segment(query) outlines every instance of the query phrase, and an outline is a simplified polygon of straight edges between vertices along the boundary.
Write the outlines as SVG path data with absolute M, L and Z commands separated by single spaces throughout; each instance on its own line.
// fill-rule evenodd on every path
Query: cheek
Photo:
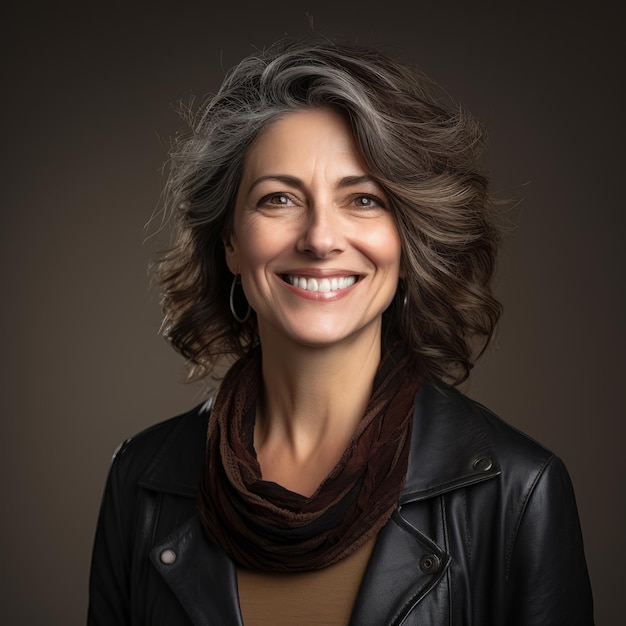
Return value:
M 373 233 L 369 240 L 370 247 L 374 252 L 374 258 L 377 265 L 390 271 L 399 272 L 401 261 L 401 244 L 399 235 L 395 224 L 383 229 L 379 229 Z
M 276 229 L 263 228 L 260 224 L 252 222 L 244 225 L 240 228 L 238 233 L 240 268 L 240 273 L 243 275 L 252 276 L 260 273 L 264 273 L 267 265 L 278 253 L 281 240 Z

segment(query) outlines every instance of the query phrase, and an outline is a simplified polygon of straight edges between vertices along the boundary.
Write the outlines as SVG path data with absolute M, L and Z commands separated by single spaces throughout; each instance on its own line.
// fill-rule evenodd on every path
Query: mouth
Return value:
M 282 279 L 289 284 L 300 289 L 312 292 L 324 293 L 342 290 L 353 286 L 357 281 L 359 277 L 356 275 L 322 278 L 316 278 L 287 274 L 282 276 Z

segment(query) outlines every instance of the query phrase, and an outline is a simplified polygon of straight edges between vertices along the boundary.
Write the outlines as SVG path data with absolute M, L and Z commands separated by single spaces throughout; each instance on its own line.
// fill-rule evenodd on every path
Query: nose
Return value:
M 345 249 L 345 226 L 342 222 L 339 214 L 330 207 L 312 207 L 307 212 L 297 244 L 298 251 L 318 258 L 325 258 L 341 252 Z

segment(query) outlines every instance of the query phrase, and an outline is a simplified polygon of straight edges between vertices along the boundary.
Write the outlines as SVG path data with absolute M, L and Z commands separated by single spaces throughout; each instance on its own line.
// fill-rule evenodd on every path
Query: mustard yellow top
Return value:
M 309 572 L 289 573 L 262 572 L 238 568 L 239 601 L 245 626 L 293 626 L 297 624 L 305 624 L 309 626 L 344 626 L 348 624 L 360 585 L 375 542 L 375 536 L 353 554 L 326 568 Z

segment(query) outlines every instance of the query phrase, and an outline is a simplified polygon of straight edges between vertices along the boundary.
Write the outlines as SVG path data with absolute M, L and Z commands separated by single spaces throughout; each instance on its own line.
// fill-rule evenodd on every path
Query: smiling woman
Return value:
M 174 145 L 167 191 L 179 227 L 177 243 L 158 265 L 165 298 L 165 326 L 168 338 L 189 362 L 191 379 L 202 378 L 213 370 L 216 360 L 224 353 L 242 356 L 259 340 L 254 309 L 246 324 L 237 324 L 228 307 L 232 278 L 225 261 L 223 238 L 231 227 L 245 164 L 250 160 L 267 132 L 287 115 L 313 109 L 331 109 L 348 123 L 361 168 L 395 220 L 402 249 L 403 280 L 382 322 L 400 331 L 410 348 L 408 356 L 424 378 L 460 382 L 468 376 L 474 360 L 489 339 L 500 314 L 500 306 L 490 293 L 499 234 L 488 193 L 488 181 L 480 166 L 483 144 L 482 128 L 461 108 L 448 108 L 433 83 L 414 68 L 405 67 L 375 50 L 318 42 L 285 42 L 243 60 L 226 78 L 220 90 L 189 123 L 193 130 Z M 278 176 L 281 183 L 299 183 L 282 172 L 267 172 L 259 177 Z M 295 199 L 279 187 L 280 204 Z M 282 145 L 296 151 L 296 140 L 285 137 Z
M 286 625 L 306 623 L 374 626 L 423 624 L 544 625 L 593 623 L 591 598 L 574 496 L 567 472 L 557 457 L 448 385 L 464 380 L 494 329 L 501 308 L 490 291 L 499 233 L 480 163 L 481 128 L 460 109 L 445 106 L 426 77 L 375 50 L 318 41 L 281 43 L 238 64 L 199 114 L 191 133 L 174 145 L 167 196 L 176 221 L 176 243 L 156 265 L 163 291 L 166 336 L 189 363 L 191 379 L 209 375 L 222 354 L 237 356 L 214 397 L 183 415 L 155 426 L 124 443 L 111 467 L 94 546 L 89 624 L 181 624 Z

